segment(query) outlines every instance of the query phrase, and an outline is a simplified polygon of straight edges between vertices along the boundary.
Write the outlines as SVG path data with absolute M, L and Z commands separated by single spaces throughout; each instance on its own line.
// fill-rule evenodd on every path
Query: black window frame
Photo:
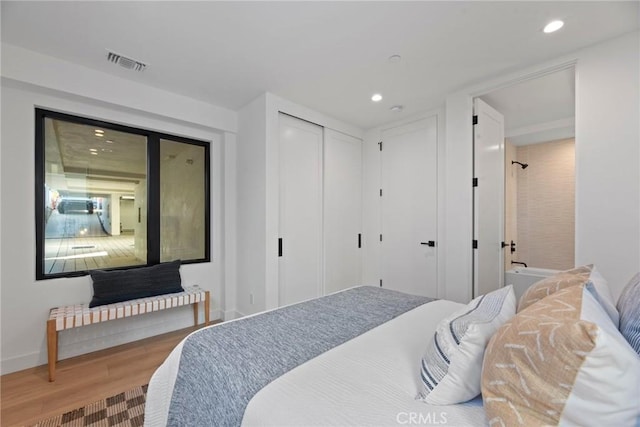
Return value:
M 199 140 L 165 133 L 152 130 L 123 125 L 102 120 L 79 116 L 41 108 L 35 108 L 35 203 L 36 253 L 35 265 L 36 269 L 36 280 L 45 280 L 64 277 L 76 277 L 89 275 L 92 270 L 81 270 L 77 271 L 45 274 L 44 270 L 45 218 L 45 155 L 44 124 L 46 118 L 64 121 L 145 136 L 147 140 L 147 258 L 146 264 L 107 268 L 107 270 L 121 270 L 132 269 L 160 264 L 160 221 L 161 217 L 160 206 L 160 143 L 161 139 L 182 143 L 190 144 L 203 147 L 205 151 L 205 210 L 204 214 L 205 228 L 205 256 L 199 259 L 181 260 L 181 264 L 190 264 L 211 262 L 210 221 L 211 217 L 210 190 L 210 141 Z

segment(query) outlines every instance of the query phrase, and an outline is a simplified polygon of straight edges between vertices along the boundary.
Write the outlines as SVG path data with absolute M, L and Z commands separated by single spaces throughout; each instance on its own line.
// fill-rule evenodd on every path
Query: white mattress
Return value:
M 433 406 L 414 399 L 419 391 L 419 369 L 421 357 L 434 333 L 437 322 L 463 305 L 451 301 L 439 300 L 417 308 L 307 362 L 272 382 L 255 395 L 245 410 L 243 426 L 376 426 L 399 425 L 482 426 L 487 425 L 481 399 L 477 398 L 465 404 L 445 406 Z

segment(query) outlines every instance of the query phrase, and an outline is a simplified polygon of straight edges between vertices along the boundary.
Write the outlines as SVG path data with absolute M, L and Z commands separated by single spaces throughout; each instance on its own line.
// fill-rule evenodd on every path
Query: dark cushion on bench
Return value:
M 153 266 L 132 269 L 107 271 L 103 270 L 91 270 L 94 294 L 88 307 L 92 307 L 141 298 L 165 294 L 183 292 L 179 270 L 180 266 L 180 260 L 164 263 Z

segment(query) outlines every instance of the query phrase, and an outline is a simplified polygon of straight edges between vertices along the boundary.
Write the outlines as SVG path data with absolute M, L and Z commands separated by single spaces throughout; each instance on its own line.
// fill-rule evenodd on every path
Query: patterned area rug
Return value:
M 32 427 L 104 427 L 108 426 L 131 427 L 143 426 L 145 401 L 148 385 L 143 385 L 72 411 L 43 420 L 33 425 Z

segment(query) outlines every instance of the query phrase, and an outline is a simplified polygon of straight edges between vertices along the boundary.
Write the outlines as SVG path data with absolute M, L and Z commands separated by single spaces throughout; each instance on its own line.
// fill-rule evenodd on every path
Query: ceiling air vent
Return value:
M 132 70 L 141 72 L 145 69 L 147 65 L 145 63 L 132 59 L 111 51 L 108 51 L 108 55 L 107 57 L 110 62 L 120 65 L 124 68 Z

